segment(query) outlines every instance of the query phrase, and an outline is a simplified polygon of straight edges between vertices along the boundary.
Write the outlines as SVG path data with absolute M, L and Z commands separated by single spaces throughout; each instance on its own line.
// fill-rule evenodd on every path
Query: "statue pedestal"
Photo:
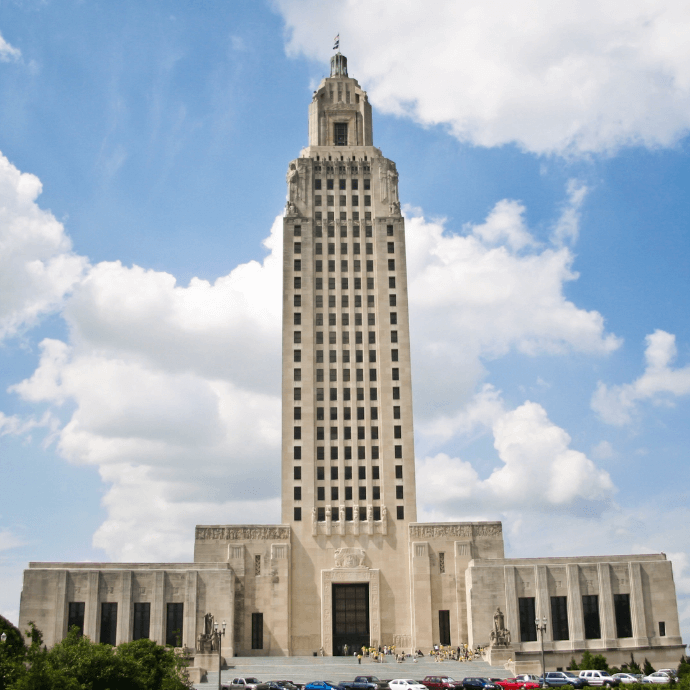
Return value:
M 515 657 L 512 645 L 494 645 L 489 647 L 484 656 L 488 663 L 493 666 L 503 666 L 510 661 L 514 661 Z
M 194 656 L 194 662 L 193 666 L 208 670 L 209 671 L 216 671 L 218 667 L 218 652 L 202 653 L 197 652 Z M 221 668 L 226 668 L 226 663 L 225 658 L 221 655 Z

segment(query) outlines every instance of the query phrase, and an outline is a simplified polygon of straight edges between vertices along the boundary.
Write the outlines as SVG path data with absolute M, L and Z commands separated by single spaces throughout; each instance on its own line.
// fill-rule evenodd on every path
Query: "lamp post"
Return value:
M 535 621 L 536 629 L 539 631 L 541 644 L 542 675 L 542 687 L 546 686 L 545 679 L 545 666 L 544 643 L 544 636 L 547 626 L 547 619 L 545 615 L 541 620 L 538 617 Z
M 226 623 L 223 619 L 222 624 L 222 629 L 219 628 L 219 625 L 216 621 L 214 624 L 214 630 L 217 642 L 218 648 L 218 690 L 221 690 L 221 639 L 225 634 L 226 627 Z

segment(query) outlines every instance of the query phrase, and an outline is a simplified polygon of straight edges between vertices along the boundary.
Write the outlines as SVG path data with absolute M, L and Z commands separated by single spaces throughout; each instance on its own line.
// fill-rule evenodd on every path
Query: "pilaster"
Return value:
M 411 547 L 411 582 L 413 615 L 414 625 L 413 629 L 414 633 L 413 643 L 415 648 L 430 648 L 433 643 L 433 621 L 431 607 L 431 569 L 428 542 L 412 542 Z
M 186 573 L 184 606 L 183 619 L 183 635 L 182 644 L 194 649 L 196 642 L 198 582 L 198 572 L 194 570 L 190 570 Z
M 567 604 L 569 635 L 572 649 L 579 649 L 584 647 L 584 624 L 582 598 L 579 576 L 579 566 L 576 564 L 566 564 L 567 580 Z
M 121 598 L 118 613 L 116 637 L 116 643 L 117 645 L 131 641 L 132 637 L 132 571 L 128 570 L 121 571 Z
M 67 570 L 58 571 L 56 586 L 55 603 L 55 619 L 54 636 L 53 643 L 59 643 L 66 635 L 67 601 Z
M 608 648 L 618 646 L 618 641 L 616 637 L 615 620 L 613 599 L 611 581 L 611 566 L 607 563 L 597 563 L 599 594 L 599 607 L 601 623 L 601 633 L 602 645 Z
M 629 562 L 628 566 L 630 586 L 630 599 L 633 641 L 634 646 L 647 646 L 649 643 L 649 639 L 646 633 L 647 629 L 644 605 L 644 600 L 642 588 L 641 570 L 641 566 L 639 562 Z
M 84 634 L 94 642 L 98 642 L 98 629 L 99 599 L 100 577 L 99 571 L 89 571 L 87 578 L 87 591 L 85 611 Z
M 161 645 L 165 645 L 165 603 L 164 598 L 165 572 L 162 570 L 156 570 L 154 574 L 153 594 L 150 627 L 150 631 L 151 639 Z

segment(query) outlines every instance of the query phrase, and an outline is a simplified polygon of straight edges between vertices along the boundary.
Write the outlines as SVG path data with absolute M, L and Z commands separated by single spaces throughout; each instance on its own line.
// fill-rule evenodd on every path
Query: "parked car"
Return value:
M 333 688 L 339 688 L 339 685 L 331 681 L 313 681 L 308 683 L 304 686 L 304 690 L 330 690 Z
M 606 671 L 596 670 L 581 670 L 579 673 L 579 677 L 584 679 L 589 686 L 599 686 L 618 687 L 621 682 L 612 676 Z
M 420 682 L 430 690 L 446 690 L 456 688 L 461 688 L 463 685 L 462 681 L 456 680 L 448 676 L 427 676 Z
M 363 675 L 355 677 L 354 681 L 342 681 L 339 686 L 345 690 L 388 690 L 389 688 L 388 681 L 383 681 L 372 675 L 367 676 Z
M 638 675 L 627 673 L 622 672 L 620 673 L 613 674 L 613 677 L 618 679 L 623 684 L 632 684 L 641 682 L 641 676 L 636 676 Z
M 427 690 L 426 686 L 420 682 L 416 680 L 410 679 L 396 679 L 388 681 L 391 690 Z
M 493 683 L 487 678 L 483 677 L 468 677 L 463 679 L 462 683 L 465 690 L 500 690 L 500 686 Z
M 289 680 L 275 680 L 270 682 L 274 683 L 284 690 L 298 690 L 304 686 L 301 684 L 295 683 Z
M 570 671 L 555 671 L 553 672 L 546 672 L 544 681 L 547 686 L 552 687 L 568 685 L 574 688 L 581 688 L 587 685 L 586 681 Z
M 642 680 L 643 683 L 666 684 L 670 683 L 674 678 L 671 674 L 666 671 L 657 671 L 653 673 L 643 677 Z
M 234 678 L 228 687 L 234 690 L 255 690 L 260 683 L 259 679 L 255 677 L 237 677 L 239 678 Z
M 489 679 L 504 690 L 519 690 L 523 689 L 530 690 L 534 690 L 540 687 L 539 683 L 532 681 L 524 681 L 517 678 L 509 678 L 505 679 Z
M 537 675 L 531 674 L 519 674 L 515 677 L 517 681 L 537 683 L 540 687 L 542 681 L 541 677 Z

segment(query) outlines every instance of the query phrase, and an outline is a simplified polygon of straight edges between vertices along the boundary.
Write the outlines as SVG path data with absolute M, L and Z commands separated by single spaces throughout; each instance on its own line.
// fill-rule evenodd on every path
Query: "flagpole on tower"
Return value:
M 339 48 L 339 33 L 334 39 L 334 43 L 333 50 L 338 50 Z

